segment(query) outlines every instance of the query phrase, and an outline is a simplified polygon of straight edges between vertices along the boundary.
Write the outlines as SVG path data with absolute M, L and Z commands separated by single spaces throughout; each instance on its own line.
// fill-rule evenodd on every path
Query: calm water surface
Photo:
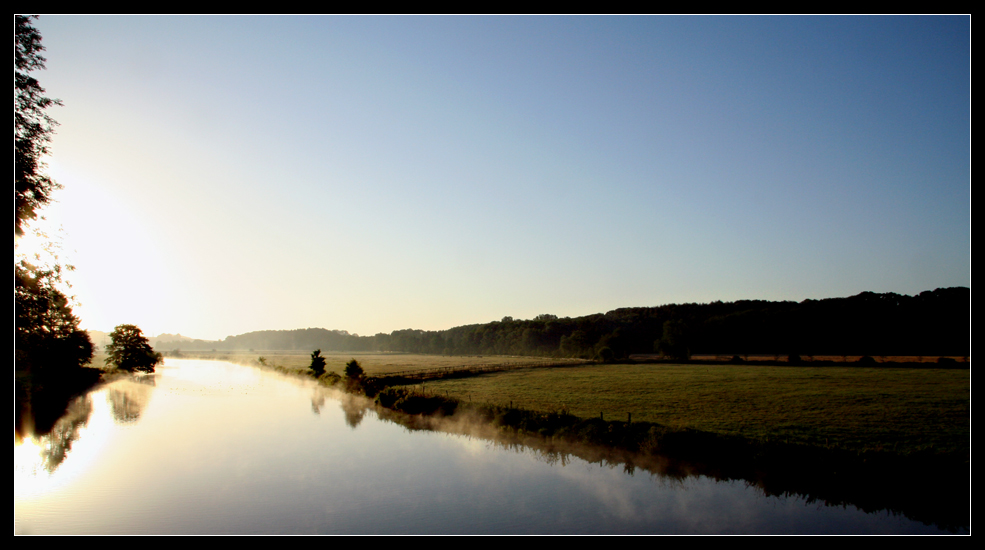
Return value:
M 941 533 L 935 528 L 888 513 L 866 514 L 852 507 L 831 507 L 794 497 L 767 497 L 742 483 L 721 483 L 705 477 L 666 479 L 646 472 L 626 473 L 622 466 L 591 464 L 576 458 L 562 461 L 534 450 L 508 447 L 479 438 L 411 430 L 384 420 L 328 390 L 267 371 L 220 362 L 170 359 L 152 375 L 117 381 L 77 400 L 50 436 L 15 444 L 15 534 L 146 534 L 529 533 Z

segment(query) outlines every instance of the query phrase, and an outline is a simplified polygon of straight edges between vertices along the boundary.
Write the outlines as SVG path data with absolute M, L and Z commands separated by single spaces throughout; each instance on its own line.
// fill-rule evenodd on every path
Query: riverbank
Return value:
M 461 401 L 505 406 L 512 404 L 538 411 L 564 410 L 580 418 L 646 422 L 682 429 L 690 429 L 764 442 L 777 441 L 852 452 L 889 451 L 904 455 L 923 451 L 970 453 L 970 378 L 968 370 L 927 368 L 775 366 L 668 364 L 598 364 L 558 370 L 528 369 L 462 378 L 427 381 L 425 388 Z
M 348 380 L 333 372 L 320 376 L 319 383 L 367 398 L 380 416 L 412 429 L 425 429 L 468 434 L 512 444 L 524 445 L 549 453 L 572 455 L 593 462 L 622 465 L 629 470 L 640 469 L 666 476 L 679 477 L 701 475 L 720 480 L 739 480 L 760 488 L 767 495 L 796 494 L 832 505 L 852 504 L 866 511 L 887 510 L 950 530 L 967 527 L 970 510 L 970 456 L 960 442 L 947 447 L 922 445 L 847 447 L 837 440 L 834 444 L 807 444 L 767 435 L 757 438 L 633 419 L 629 414 L 625 421 L 601 414 L 596 417 L 574 414 L 565 407 L 530 408 L 530 401 L 499 403 L 473 401 L 456 394 L 448 384 L 532 375 L 554 378 L 551 387 L 555 396 L 564 389 L 561 379 L 573 379 L 580 370 L 602 369 L 614 380 L 618 365 L 598 365 L 555 369 L 530 369 L 428 382 L 422 385 L 394 385 L 398 377 L 370 377 Z M 287 374 L 312 378 L 310 371 L 280 366 L 273 360 L 266 366 Z M 776 387 L 758 384 L 758 392 L 770 396 Z M 514 384 L 512 388 L 532 390 L 531 384 Z M 638 394 L 646 389 L 637 382 L 634 387 Z M 694 366 L 677 366 L 697 374 Z M 865 440 L 865 434 L 856 434 L 855 440 Z M 842 383 L 852 385 L 852 379 L 841 379 Z M 840 414 L 853 415 L 849 408 Z M 897 374 L 883 370 L 893 379 Z M 898 439 L 907 441 L 905 432 Z M 924 373 L 934 379 L 936 373 Z
M 49 436 L 15 443 L 15 531 L 20 534 L 779 534 L 946 534 L 937 525 L 924 525 L 883 508 L 868 513 L 851 504 L 831 506 L 797 493 L 770 492 L 740 479 L 719 481 L 691 465 L 654 454 L 640 455 L 601 446 L 568 444 L 564 439 L 521 435 L 477 418 L 472 423 L 464 407 L 451 417 L 406 414 L 376 406 L 371 399 L 269 370 L 217 361 L 170 360 L 155 373 L 117 381 L 77 399 Z M 119 502 L 136 501 L 137 505 L 120 508 Z
M 885 450 L 860 453 L 773 441 L 765 442 L 689 429 L 678 429 L 646 422 L 628 422 L 581 418 L 559 411 L 546 413 L 513 407 L 464 404 L 444 396 L 389 388 L 380 393 L 375 401 L 379 415 L 412 429 L 425 429 L 465 434 L 536 449 L 563 462 L 568 455 L 609 467 L 620 466 L 628 472 L 640 470 L 676 479 L 702 475 L 720 481 L 739 481 L 758 488 L 767 496 L 796 495 L 831 506 L 851 505 L 870 513 L 885 510 L 952 531 L 970 526 L 970 462 L 958 453 L 937 453 L 928 451 L 903 455 Z
M 782 442 L 851 452 L 886 451 L 903 455 L 930 451 L 937 453 L 970 453 L 970 371 L 966 368 L 940 368 L 934 363 L 918 367 L 876 366 L 750 365 L 686 363 L 550 363 L 543 361 L 517 365 L 517 357 L 459 357 L 398 354 L 356 355 L 372 385 L 371 397 L 389 385 L 451 397 L 461 403 L 480 404 L 544 412 L 563 411 L 579 418 L 643 422 L 684 430 L 694 430 L 764 442 Z M 258 359 L 282 372 L 311 376 L 309 355 L 269 355 Z M 340 382 L 342 368 L 331 368 L 351 358 L 332 354 L 323 383 L 330 384 Z M 246 364 L 257 364 L 258 356 L 238 355 L 213 357 Z

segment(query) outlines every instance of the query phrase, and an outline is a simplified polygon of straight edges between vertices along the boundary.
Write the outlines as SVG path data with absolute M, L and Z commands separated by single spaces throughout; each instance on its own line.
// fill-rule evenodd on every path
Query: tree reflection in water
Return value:
M 340 404 L 344 414 L 345 422 L 349 427 L 353 429 L 357 428 L 364 418 L 369 406 L 368 402 L 364 399 L 346 394 L 340 397 Z
M 131 378 L 113 385 L 109 388 L 107 399 L 111 407 L 112 415 L 115 421 L 120 424 L 128 424 L 136 422 L 149 401 L 155 384 L 155 377 L 146 375 L 136 375 Z
M 54 472 L 63 461 L 71 449 L 73 441 L 78 440 L 81 428 L 87 424 L 93 410 L 91 398 L 86 395 L 75 399 L 69 406 L 64 416 L 58 420 L 49 433 L 39 438 L 38 442 L 41 448 L 42 468 L 49 473 Z

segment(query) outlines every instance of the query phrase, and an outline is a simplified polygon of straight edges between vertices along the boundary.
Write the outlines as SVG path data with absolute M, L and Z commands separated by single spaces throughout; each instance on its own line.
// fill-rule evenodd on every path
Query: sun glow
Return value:
M 30 436 L 20 439 L 15 432 L 14 461 L 14 495 L 33 495 L 43 491 L 46 475 L 43 465 L 42 447 Z
M 87 396 L 89 404 L 75 409 L 75 414 L 73 419 L 73 407 L 68 408 L 70 412 L 53 427 L 50 433 L 39 437 L 27 435 L 20 440 L 15 432 L 14 467 L 15 499 L 30 499 L 61 490 L 81 478 L 94 466 L 100 451 L 116 431 L 106 396 L 106 389 Z

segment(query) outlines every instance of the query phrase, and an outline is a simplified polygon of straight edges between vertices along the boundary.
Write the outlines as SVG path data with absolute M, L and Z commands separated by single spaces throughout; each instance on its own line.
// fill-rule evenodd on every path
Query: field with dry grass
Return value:
M 970 357 L 964 356 L 913 356 L 887 355 L 885 356 L 872 356 L 873 361 L 878 364 L 885 363 L 937 363 L 943 358 L 950 359 L 958 363 L 968 363 Z M 811 356 L 799 356 L 801 364 L 809 364 L 814 362 L 835 363 L 856 363 L 865 356 L 857 355 L 813 355 Z M 785 362 L 789 361 L 789 356 L 780 354 L 767 355 L 761 354 L 745 354 L 737 356 L 748 363 L 767 362 Z M 728 355 L 694 354 L 691 359 L 697 361 L 710 361 L 727 362 L 734 356 Z M 632 357 L 639 360 L 656 359 L 661 356 L 654 354 L 632 355 Z
M 346 363 L 353 359 L 358 361 L 367 375 L 374 376 L 440 368 L 484 367 L 506 365 L 525 365 L 534 366 L 551 362 L 556 360 L 548 358 L 521 356 L 451 356 L 396 353 L 323 352 L 322 356 L 326 359 L 326 371 L 331 372 L 342 373 Z M 293 353 L 278 351 L 267 352 L 261 351 L 250 352 L 182 352 L 181 357 L 229 361 L 234 363 L 256 365 L 262 356 L 265 365 L 299 373 L 307 372 L 311 361 L 310 352 L 301 352 Z

